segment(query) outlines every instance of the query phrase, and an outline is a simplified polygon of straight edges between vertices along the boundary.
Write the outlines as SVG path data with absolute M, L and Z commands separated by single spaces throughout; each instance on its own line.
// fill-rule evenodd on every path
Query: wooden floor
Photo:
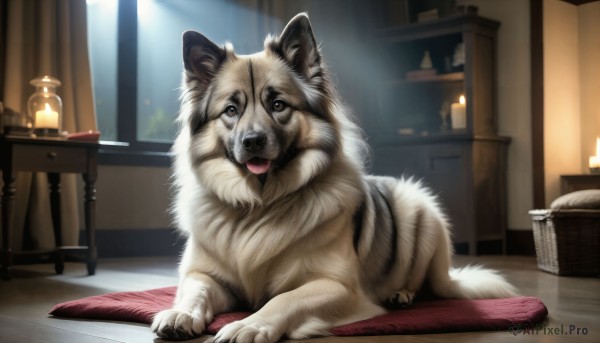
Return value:
M 48 310 L 57 303 L 116 291 L 135 291 L 175 285 L 177 280 L 176 273 L 177 261 L 173 258 L 150 258 L 142 259 L 100 260 L 96 276 L 88 277 L 82 264 L 67 263 L 64 275 L 53 275 L 53 265 L 15 266 L 11 282 L 0 282 L 0 342 L 86 343 L 91 342 L 162 342 L 153 335 L 147 325 L 130 323 L 56 319 L 47 315 Z M 538 271 L 533 257 L 488 257 L 470 258 L 458 256 L 455 261 L 456 267 L 472 263 L 482 263 L 490 267 L 500 269 L 512 283 L 518 287 L 522 294 L 540 297 L 548 307 L 549 317 L 543 325 L 547 332 L 541 331 L 536 334 L 529 334 L 505 332 L 479 332 L 401 336 L 359 337 L 343 338 L 329 337 L 305 341 L 314 343 L 397 342 L 435 342 L 440 341 L 463 342 L 600 342 L 600 278 L 573 278 L 561 277 Z M 571 325 L 580 329 L 580 335 L 558 336 L 549 334 L 550 329 L 563 327 L 566 333 Z M 204 340 L 197 339 L 189 342 L 199 342 Z

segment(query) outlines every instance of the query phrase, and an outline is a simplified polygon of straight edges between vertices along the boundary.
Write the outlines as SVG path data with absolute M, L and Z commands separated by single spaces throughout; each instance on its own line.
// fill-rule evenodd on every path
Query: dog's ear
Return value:
M 290 20 L 279 37 L 268 43 L 268 47 L 280 55 L 283 59 L 287 61 L 296 72 L 310 80 L 321 75 L 321 59 L 311 26 L 309 19 L 306 13 L 300 13 Z
M 212 79 L 226 58 L 226 51 L 215 44 L 200 33 L 193 31 L 186 31 L 183 35 L 183 54 L 184 66 L 188 75 L 198 80 L 202 93 L 206 90 Z

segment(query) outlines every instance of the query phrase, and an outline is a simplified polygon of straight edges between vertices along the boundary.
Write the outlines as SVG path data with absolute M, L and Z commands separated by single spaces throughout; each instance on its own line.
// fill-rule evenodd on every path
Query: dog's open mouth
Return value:
M 260 175 L 266 173 L 269 169 L 271 164 L 270 160 L 258 157 L 254 157 L 252 158 L 246 162 L 246 166 L 249 171 L 254 174 Z

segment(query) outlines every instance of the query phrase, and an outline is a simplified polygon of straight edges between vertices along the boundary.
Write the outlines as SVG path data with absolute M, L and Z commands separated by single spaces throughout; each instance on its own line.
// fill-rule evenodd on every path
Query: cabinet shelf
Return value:
M 376 33 L 378 38 L 384 40 L 388 43 L 408 41 L 442 36 L 455 33 L 461 33 L 467 30 L 471 30 L 475 28 L 479 31 L 488 34 L 494 35 L 501 24 L 497 21 L 481 17 L 475 14 L 456 14 L 441 19 L 418 23 L 414 23 L 390 28 L 379 29 Z
M 467 133 L 462 130 L 457 130 L 455 131 L 437 132 L 425 134 L 400 135 L 388 141 L 388 144 L 421 144 L 444 143 L 474 142 L 474 141 L 483 142 L 498 142 L 506 144 L 512 140 L 508 137 L 500 136 L 480 136 Z
M 464 81 L 464 72 L 456 72 L 452 73 L 447 73 L 434 75 L 420 78 L 421 79 L 410 79 L 404 78 L 392 79 L 382 82 L 386 86 L 392 86 L 405 84 L 424 83 L 432 83 L 455 82 L 460 82 Z

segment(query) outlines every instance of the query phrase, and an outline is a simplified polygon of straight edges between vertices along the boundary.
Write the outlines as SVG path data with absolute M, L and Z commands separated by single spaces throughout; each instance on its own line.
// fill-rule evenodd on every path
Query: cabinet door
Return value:
M 379 147 L 374 150 L 376 158 L 373 167 L 373 173 L 380 175 L 414 177 L 424 182 L 438 198 L 453 227 L 453 241 L 459 243 L 468 242 L 470 232 L 474 232 L 473 211 L 473 187 L 472 182 L 470 144 L 421 144 L 419 145 L 389 146 Z
M 376 175 L 383 175 L 397 177 L 406 176 L 408 177 L 413 176 L 420 177 L 421 171 L 423 168 L 423 162 L 419 151 L 409 146 L 380 146 L 374 148 L 373 153 L 374 157 L 372 173 Z
M 473 190 L 471 168 L 470 144 L 433 144 L 423 147 L 423 158 L 426 164 L 422 174 L 424 180 L 438 197 L 447 215 L 452 228 L 453 238 L 453 243 L 463 243 L 468 242 L 471 234 L 475 230 L 473 218 Z

